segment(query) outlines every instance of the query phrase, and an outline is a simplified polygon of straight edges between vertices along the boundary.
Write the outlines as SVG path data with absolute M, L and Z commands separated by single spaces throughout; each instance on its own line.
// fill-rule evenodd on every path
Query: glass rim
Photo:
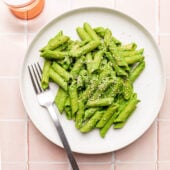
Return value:
M 9 6 L 14 7 L 22 7 L 30 4 L 36 0 L 3 0 L 4 3 Z

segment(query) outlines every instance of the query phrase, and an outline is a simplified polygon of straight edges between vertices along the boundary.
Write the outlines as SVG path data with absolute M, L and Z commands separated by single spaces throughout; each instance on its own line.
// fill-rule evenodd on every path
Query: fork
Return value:
M 54 98 L 50 89 L 50 87 L 49 87 L 45 90 L 44 91 L 41 87 L 41 80 L 42 70 L 39 64 L 40 63 L 35 63 L 29 66 L 28 65 L 28 70 L 30 75 L 31 81 L 37 97 L 38 103 L 39 101 L 40 106 L 45 107 L 48 111 L 56 128 L 58 132 L 58 134 L 60 138 L 65 150 L 71 165 L 73 170 L 79 170 L 79 168 L 76 161 L 74 157 L 64 132 L 59 120 L 59 119 L 56 112 L 55 111 L 53 106 L 54 100 Z

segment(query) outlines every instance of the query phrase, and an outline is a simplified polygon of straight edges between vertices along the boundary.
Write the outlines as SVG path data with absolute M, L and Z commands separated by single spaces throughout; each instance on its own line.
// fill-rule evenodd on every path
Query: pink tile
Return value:
M 160 47 L 162 55 L 162 56 L 165 66 L 166 73 L 169 78 L 170 74 L 170 66 L 169 68 L 170 56 L 169 58 L 170 54 L 169 48 L 170 40 L 170 36 L 160 36 Z
M 158 164 L 158 170 L 170 170 L 170 163 L 162 163 L 162 162 Z
M 159 161 L 170 161 L 170 132 L 169 134 L 170 130 L 170 121 L 159 121 L 159 137 L 158 135 L 159 139 L 158 137 L 159 148 L 158 157 Z
M 170 79 L 167 79 L 167 82 L 165 96 L 164 101 L 161 108 L 159 115 L 159 118 L 162 119 L 170 119 Z
M 29 160 L 32 162 L 42 161 L 55 162 L 67 162 L 67 160 L 65 152 L 63 149 L 52 143 L 41 134 L 30 121 L 29 124 Z
M 83 170 L 112 170 L 113 166 L 112 164 L 99 164 L 93 163 L 95 164 L 91 163 L 93 164 L 80 164 L 80 169 Z
M 156 134 L 156 129 L 155 122 L 143 136 L 142 136 L 136 141 L 130 145 L 116 152 L 116 161 L 123 161 L 127 162 L 136 161 L 155 161 L 156 157 L 156 139 L 157 141 Z
M 0 30 L 1 33 L 24 33 L 26 22 L 27 21 L 21 20 L 17 18 L 13 15 L 12 14 L 7 7 L 3 2 L 4 1 L 0 1 L 0 9 L 1 13 L 0 18 L 1 23 Z
M 26 49 L 26 40 L 24 35 L 20 34 L 12 34 L 8 35 L 0 35 L 0 40 L 1 38 L 0 45 L 0 52 L 1 50 L 0 57 L 0 64 L 1 62 L 0 71 L 0 76 L 18 76 L 20 71 L 22 60 L 24 57 Z
M 68 164 L 51 164 L 45 163 L 43 162 L 42 164 L 38 163 L 32 164 L 29 165 L 29 170 L 68 170 Z
M 69 10 L 70 6 L 70 0 L 65 0 L 59 1 L 53 0 L 49 0 L 47 1 L 46 1 L 43 11 L 40 15 L 32 20 L 29 20 L 28 23 L 28 31 L 31 32 L 37 32 L 40 28 L 46 24 L 51 20 L 60 14 L 67 10 Z
M 0 139 L 1 156 L 2 162 L 23 162 L 27 160 L 27 154 L 26 149 L 27 143 L 26 126 L 26 122 L 24 121 L 17 121 L 19 122 L 11 121 L 6 121 L 2 122 L 0 121 Z
M 2 170 L 27 170 L 27 166 L 25 162 L 25 164 L 23 163 L 18 164 L 20 163 L 15 163 L 13 164 L 2 164 Z
M 141 0 L 143 1 L 130 0 L 126 1 L 122 0 L 117 0 L 116 3 L 116 8 L 121 11 L 129 15 L 134 18 L 142 24 L 153 34 L 155 33 L 156 29 L 155 30 L 156 26 L 156 3 L 155 5 L 156 1 L 154 0 Z
M 156 170 L 156 164 L 154 163 L 129 163 L 125 164 L 127 163 L 124 163 L 120 164 L 116 164 L 115 166 L 115 170 Z
M 104 0 L 106 1 L 100 0 L 73 0 L 75 1 L 71 1 L 71 7 L 74 8 L 84 7 L 91 6 L 95 6 L 108 7 L 113 8 L 114 6 L 114 1 L 112 0 Z
M 35 33 L 28 33 L 27 36 L 27 45 L 29 46 L 36 35 Z
M 0 95 L 1 93 L 0 101 L 1 105 L 0 110 L 0 119 L 25 119 L 26 117 L 25 109 L 24 109 L 21 98 L 19 88 L 19 84 L 18 79 L 0 79 Z
M 109 153 L 97 155 L 92 155 L 80 154 L 76 153 L 75 155 L 77 160 L 80 162 L 111 162 L 112 161 L 112 157 L 113 153 Z
M 170 33 L 170 22 L 167 22 L 167 18 L 170 18 L 170 9 L 169 11 L 170 1 L 168 0 L 160 0 L 160 30 L 161 34 L 163 32 Z

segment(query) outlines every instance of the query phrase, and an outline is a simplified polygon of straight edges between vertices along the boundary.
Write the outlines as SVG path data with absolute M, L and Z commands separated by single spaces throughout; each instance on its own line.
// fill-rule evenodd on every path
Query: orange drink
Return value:
M 7 5 L 12 13 L 17 17 L 21 19 L 31 19 L 39 15 L 43 9 L 45 1 L 46 0 L 4 0 L 4 1 Z

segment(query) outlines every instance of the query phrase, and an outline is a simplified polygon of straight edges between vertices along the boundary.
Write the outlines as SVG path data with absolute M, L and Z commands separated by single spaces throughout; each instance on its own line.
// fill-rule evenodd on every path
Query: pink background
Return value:
M 1 169 L 6 170 L 72 170 L 69 164 L 64 151 L 59 147 L 49 142 L 46 138 L 42 136 L 34 126 L 28 117 L 22 103 L 19 88 L 19 72 L 25 52 L 30 42 L 40 28 L 46 24 L 53 18 L 65 11 L 79 7 L 92 6 L 98 6 L 107 7 L 119 10 L 133 17 L 146 27 L 152 34 L 155 38 L 161 50 L 163 59 L 166 67 L 167 85 L 166 93 L 164 102 L 157 118 L 145 134 L 132 144 L 121 150 L 111 153 L 96 155 L 91 155 L 75 154 L 77 160 L 81 170 L 166 170 L 170 170 L 170 91 L 170 68 L 168 67 L 170 60 L 170 32 L 170 0 L 143 0 L 141 1 L 133 0 L 52 0 L 47 0 L 43 11 L 37 18 L 28 21 L 15 18 L 9 11 L 5 5 L 0 0 L 0 155 Z

